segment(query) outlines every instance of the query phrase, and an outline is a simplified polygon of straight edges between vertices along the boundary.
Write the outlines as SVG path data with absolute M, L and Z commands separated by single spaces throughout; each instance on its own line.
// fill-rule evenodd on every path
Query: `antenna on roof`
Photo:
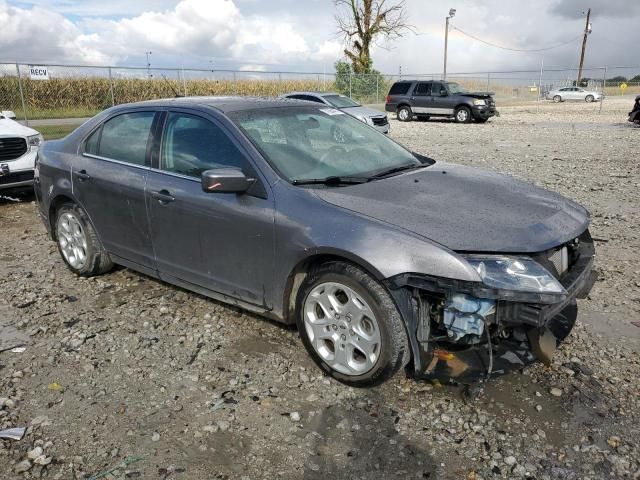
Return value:
M 169 86 L 173 92 L 175 96 L 175 98 L 180 98 L 185 96 L 180 94 L 179 94 L 177 90 L 173 87 L 173 85 L 169 82 L 164 74 L 160 74 L 163 79 Z

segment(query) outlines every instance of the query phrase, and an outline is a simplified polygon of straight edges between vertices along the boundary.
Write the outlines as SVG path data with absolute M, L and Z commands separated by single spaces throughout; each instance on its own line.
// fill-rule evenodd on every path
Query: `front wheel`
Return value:
M 310 273 L 298 292 L 296 314 L 298 327 L 303 344 L 317 365 L 331 376 L 344 383 L 356 387 L 372 386 L 383 382 L 391 377 L 408 363 L 410 354 L 407 336 L 403 321 L 391 297 L 382 285 L 361 269 L 353 265 L 340 262 L 333 262 L 322 265 Z
M 454 117 L 456 122 L 459 123 L 468 123 L 472 120 L 470 108 L 463 106 L 458 108 L 455 112 Z
M 585 97 L 585 101 L 588 103 L 590 103 L 594 101 L 595 99 L 593 95 L 588 95 Z
M 562 99 L 560 95 L 555 95 L 553 98 L 553 102 L 558 103 L 562 101 Z
M 406 106 L 403 106 L 398 109 L 397 113 L 397 117 L 399 121 L 406 122 L 410 122 L 413 118 L 413 113 L 410 107 Z
M 112 268 L 113 264 L 108 254 L 104 249 L 84 210 L 75 204 L 65 204 L 56 211 L 55 235 L 60 253 L 67 267 L 79 276 L 89 277 L 105 273 Z

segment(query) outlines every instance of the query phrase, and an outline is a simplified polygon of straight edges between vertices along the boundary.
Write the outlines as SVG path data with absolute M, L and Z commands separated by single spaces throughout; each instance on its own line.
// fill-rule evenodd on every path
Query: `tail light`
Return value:
M 386 97 L 386 103 L 390 103 L 391 101 L 391 97 L 392 96 L 388 95 Z

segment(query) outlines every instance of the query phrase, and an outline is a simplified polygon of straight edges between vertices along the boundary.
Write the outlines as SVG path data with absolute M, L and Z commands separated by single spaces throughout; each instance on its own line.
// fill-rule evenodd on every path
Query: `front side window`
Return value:
M 167 171 L 197 178 L 206 170 L 224 167 L 231 167 L 244 168 L 246 165 L 244 156 L 233 143 L 224 131 L 212 122 L 201 117 L 183 113 L 170 112 L 166 122 L 161 149 L 161 169 Z
M 289 181 L 302 181 L 310 179 L 324 179 L 334 176 L 345 177 L 349 176 L 366 177 L 395 167 L 416 166 L 422 164 L 410 152 L 362 122 L 338 110 L 330 108 L 317 108 L 310 107 L 290 107 L 241 111 L 229 113 L 231 118 L 253 142 L 267 160 Z
M 98 147 L 98 155 L 107 158 L 121 161 L 137 165 L 145 165 L 147 146 L 155 112 L 133 112 L 119 115 L 109 120 L 103 125 Z M 94 140 L 95 134 L 89 140 L 87 147 Z

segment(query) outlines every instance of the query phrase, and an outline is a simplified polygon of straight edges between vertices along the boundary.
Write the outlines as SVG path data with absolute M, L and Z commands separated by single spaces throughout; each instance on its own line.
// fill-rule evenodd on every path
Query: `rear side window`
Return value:
M 119 115 L 109 120 L 103 125 L 98 148 L 98 155 L 107 158 L 121 161 L 137 165 L 145 165 L 147 147 L 154 116 L 154 112 L 135 112 Z M 88 140 L 93 142 L 93 137 Z
M 171 112 L 167 120 L 162 142 L 161 163 L 161 168 L 166 171 L 199 178 L 204 171 L 215 168 L 230 167 L 244 168 L 246 164 L 244 156 L 233 143 L 224 131 L 212 122 L 203 118 L 188 114 Z
M 398 82 L 393 85 L 392 86 L 389 92 L 389 95 L 406 95 L 408 92 L 411 85 L 411 83 L 407 82 Z
M 416 85 L 416 86 L 414 90 L 414 95 L 419 96 L 427 96 L 431 94 L 431 83 L 421 82 Z
M 92 133 L 86 141 L 84 151 L 89 154 L 98 155 L 98 147 L 101 129 L 99 128 Z

